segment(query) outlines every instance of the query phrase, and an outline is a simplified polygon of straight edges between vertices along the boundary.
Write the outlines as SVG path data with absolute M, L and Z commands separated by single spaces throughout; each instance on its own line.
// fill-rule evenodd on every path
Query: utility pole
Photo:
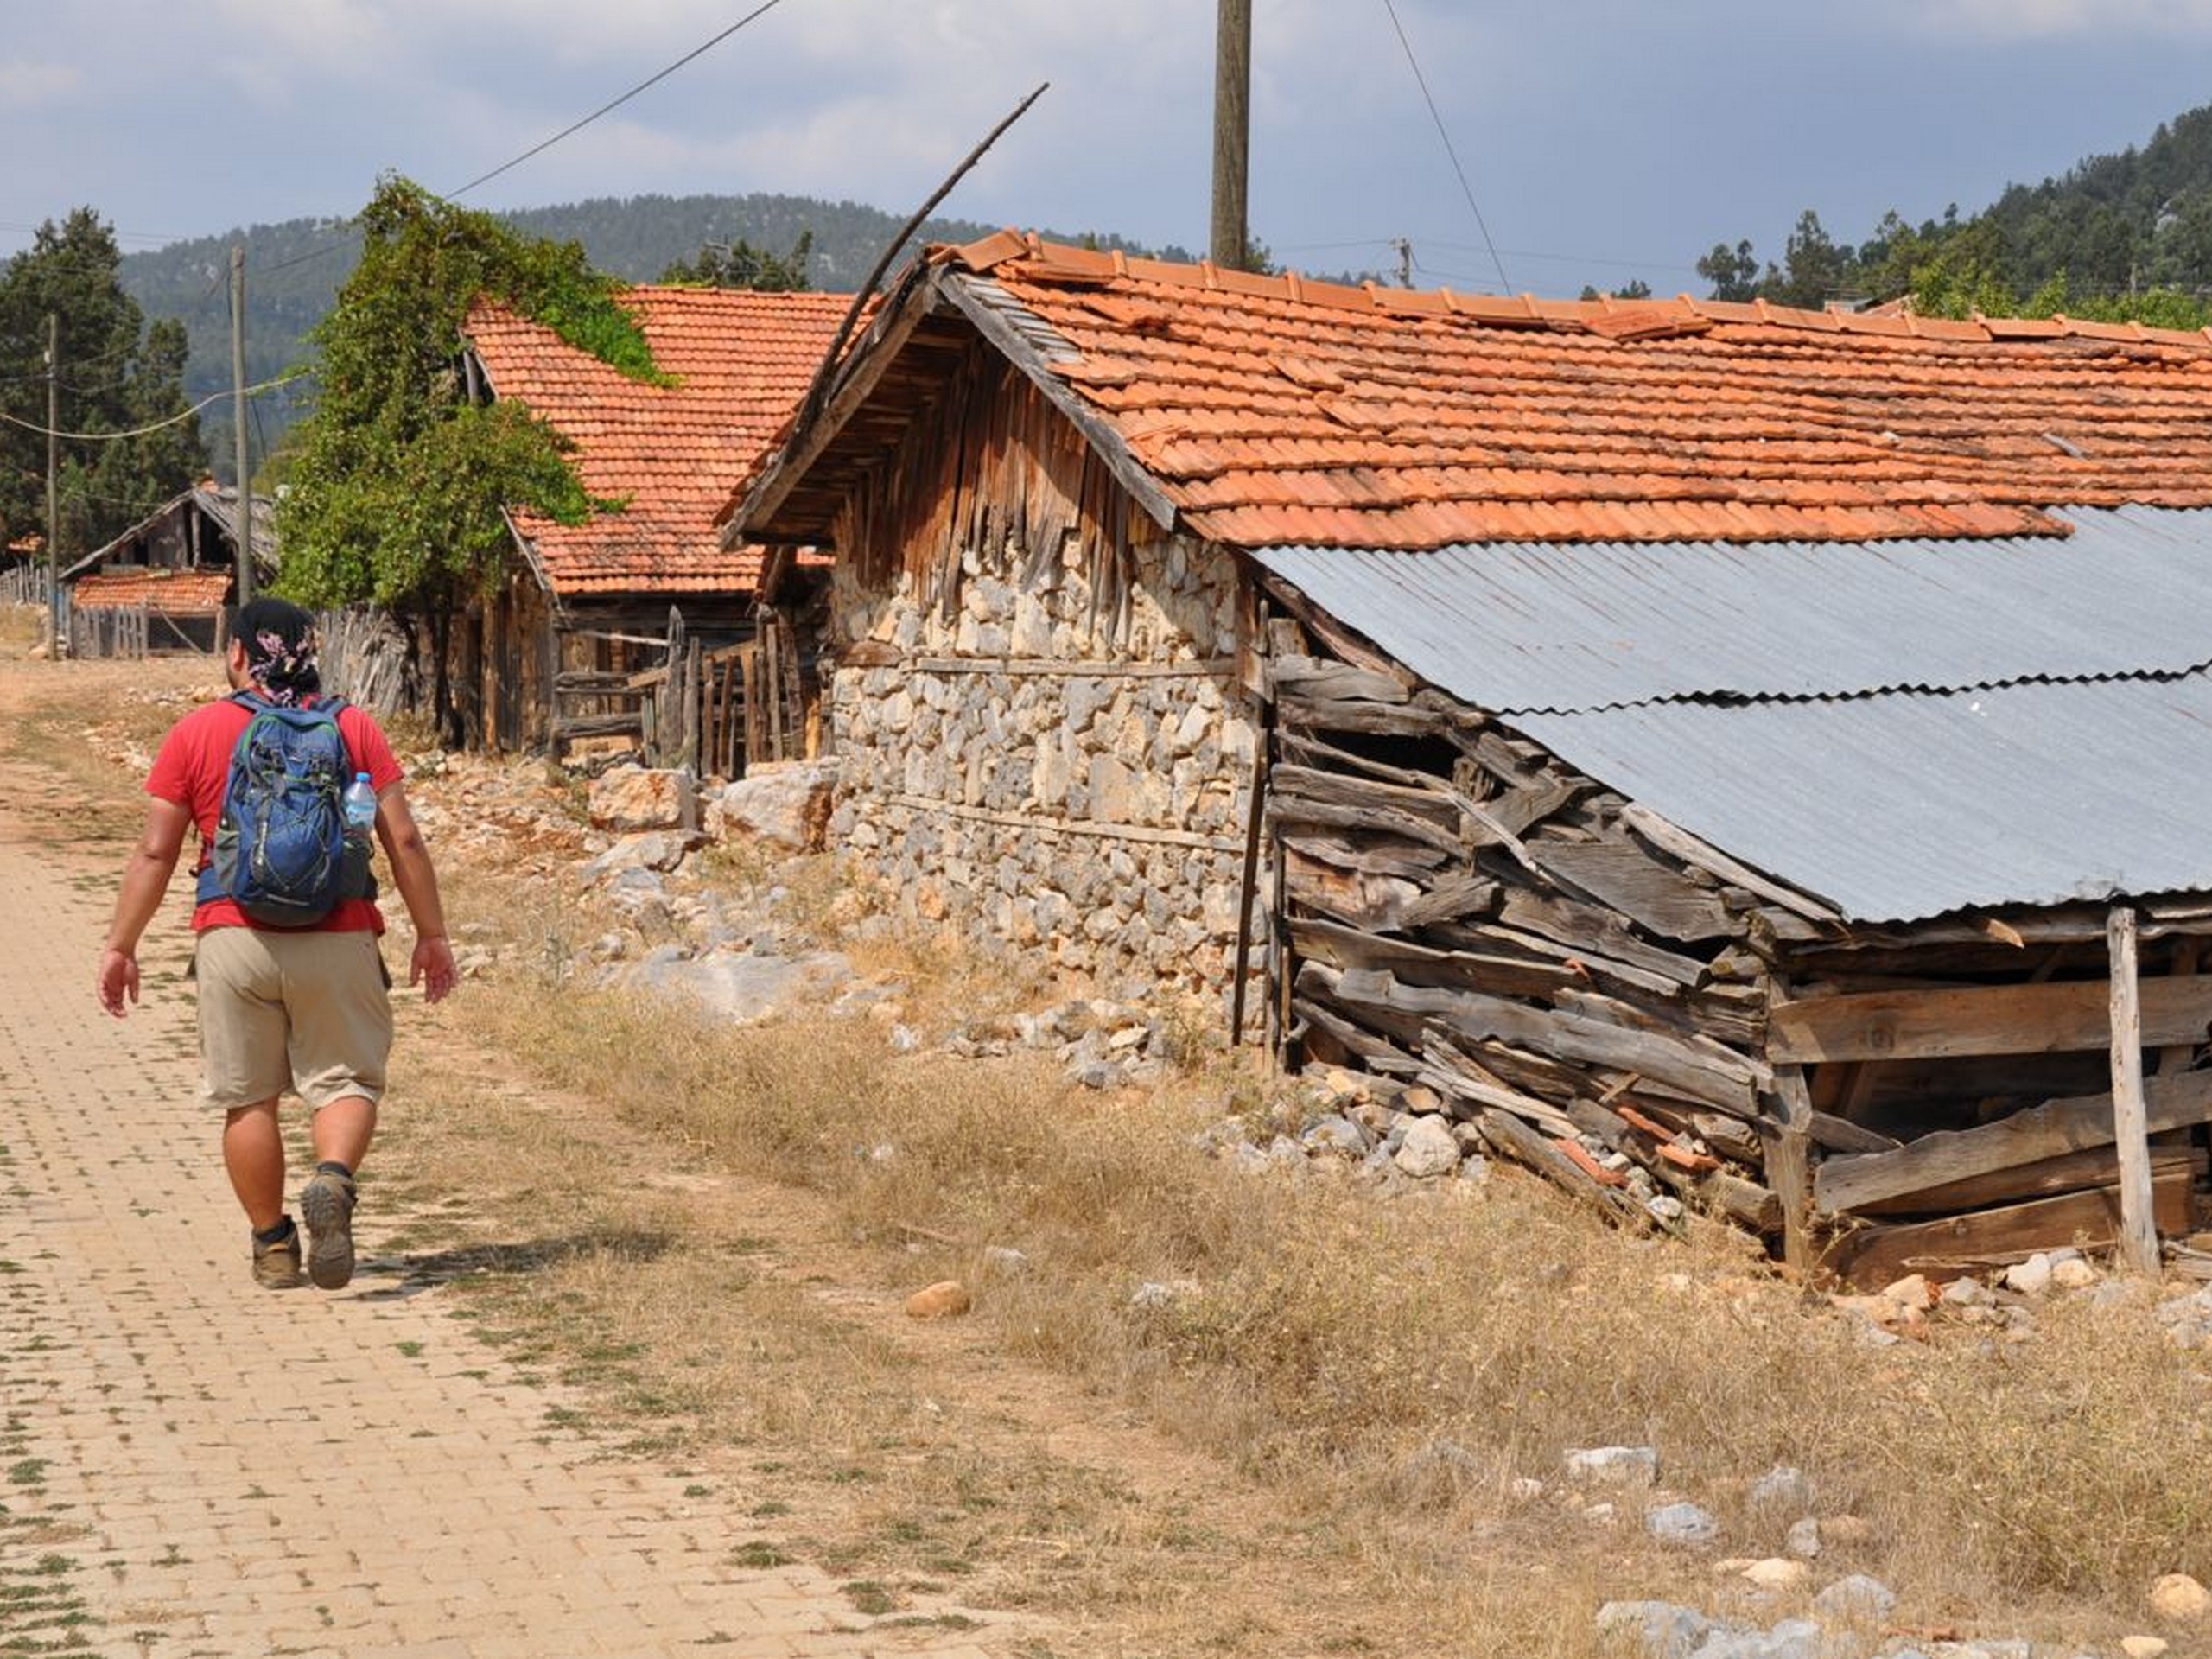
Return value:
M 1397 253 L 1399 261 L 1398 284 L 1402 289 L 1411 289 L 1412 286 L 1413 247 L 1409 238 L 1395 238 L 1392 245 Z
M 241 607 L 253 600 L 255 585 L 252 556 L 251 505 L 245 395 L 245 247 L 241 243 L 232 248 L 231 293 L 232 321 L 232 346 L 234 449 L 237 480 L 235 527 L 237 600 Z
M 48 319 L 48 437 L 46 558 L 48 591 L 48 660 L 58 660 L 63 653 L 60 634 L 61 606 L 59 582 L 59 505 L 58 486 L 60 413 L 59 386 L 59 315 L 49 312 Z
M 1248 228 L 1247 190 L 1249 166 L 1251 0 L 1217 0 L 1217 100 L 1215 115 L 1211 256 L 1216 266 L 1242 269 L 1246 262 Z

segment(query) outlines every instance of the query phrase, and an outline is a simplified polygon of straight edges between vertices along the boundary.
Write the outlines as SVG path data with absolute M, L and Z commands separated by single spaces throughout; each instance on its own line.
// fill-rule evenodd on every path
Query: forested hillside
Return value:
M 1966 218 L 1954 207 L 1941 219 L 1911 226 L 1892 212 L 1859 244 L 1836 240 L 1813 209 L 1802 213 L 1778 258 L 1762 261 L 1750 240 L 1718 244 L 1697 265 L 1719 298 L 1762 296 L 1783 303 L 1816 307 L 1834 301 L 1888 301 L 1910 295 L 1923 312 L 2045 315 L 2056 311 L 2198 327 L 2212 315 L 2212 105 L 2163 124 L 2143 147 L 2085 159 L 2060 177 L 2008 188 L 1993 206 Z
M 311 357 L 307 334 L 327 312 L 360 257 L 360 234 L 346 221 L 300 219 L 180 243 L 124 257 L 122 282 L 149 319 L 181 319 L 190 334 L 186 385 L 194 399 L 228 389 L 231 383 L 229 276 L 232 245 L 247 245 L 248 382 L 266 382 Z M 678 261 L 695 260 L 708 245 L 743 242 L 782 257 L 810 232 L 807 269 L 812 287 L 830 291 L 858 283 L 880 257 L 904 217 L 856 203 L 784 195 L 603 198 L 500 216 L 531 237 L 582 242 L 594 266 L 628 281 L 651 281 Z M 256 399 L 255 454 L 263 455 L 312 403 L 313 382 Z M 203 423 L 216 470 L 227 479 L 233 443 L 226 410 L 209 409 Z M 922 240 L 969 240 L 997 227 L 941 217 L 925 223 Z

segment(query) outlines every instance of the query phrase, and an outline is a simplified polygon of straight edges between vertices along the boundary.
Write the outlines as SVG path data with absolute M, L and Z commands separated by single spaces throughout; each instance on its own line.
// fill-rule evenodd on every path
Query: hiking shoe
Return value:
M 280 1237 L 267 1241 L 257 1236 L 253 1238 L 252 1273 L 257 1283 L 269 1289 L 297 1288 L 307 1281 L 302 1271 L 301 1236 L 296 1225 L 291 1227 Z
M 356 1185 L 353 1179 L 335 1171 L 319 1169 L 301 1190 L 300 1210 L 310 1238 L 306 1263 L 308 1276 L 315 1287 L 327 1290 L 342 1287 L 349 1282 L 355 1265 L 351 1222 L 356 1201 Z

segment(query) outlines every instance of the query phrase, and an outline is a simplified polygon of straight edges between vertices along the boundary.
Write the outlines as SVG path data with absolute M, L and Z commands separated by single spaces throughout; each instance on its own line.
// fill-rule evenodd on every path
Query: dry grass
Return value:
M 1872 1347 L 1853 1323 L 1777 1280 L 1722 1228 L 1662 1244 L 1604 1233 L 1533 1181 L 1500 1171 L 1485 1188 L 1385 1203 L 1339 1180 L 1244 1177 L 1192 1150 L 1189 1135 L 1234 1099 L 1257 1111 L 1262 1081 L 1226 1066 L 1142 1096 L 1071 1090 L 1046 1064 L 894 1055 L 875 1021 L 811 1017 L 753 1032 L 715 1027 L 681 1008 L 576 992 L 550 976 L 600 926 L 559 891 L 454 874 L 454 916 L 496 918 L 506 965 L 415 1033 L 438 1065 L 404 1082 L 376 1201 L 410 1200 L 412 1261 L 461 1277 L 474 1321 L 568 1421 L 679 1463 L 727 1498 L 734 1549 L 807 1556 L 854 1575 L 855 1604 L 927 1606 L 937 1593 L 1114 1626 L 1116 1651 L 1592 1654 L 1590 1611 L 1606 1597 L 1662 1595 L 1736 1611 L 1706 1558 L 1666 1554 L 1627 1524 L 1609 1530 L 1546 1498 L 1516 1500 L 1516 1477 L 1554 1480 L 1564 1449 L 1624 1440 L 1657 1447 L 1664 1484 L 1719 1514 L 1731 1554 L 1775 1554 L 1789 1516 L 1755 1513 L 1748 1487 L 1777 1461 L 1807 1470 L 1824 1514 L 1863 1519 L 1864 1540 L 1830 1544 L 1815 1580 L 1871 1571 L 1900 1590 L 1908 1622 L 2095 1645 L 2142 1625 L 2149 1580 L 2175 1569 L 2212 1580 L 2212 1402 L 2201 1357 L 2168 1347 L 2143 1295 L 2100 1310 L 2082 1298 L 2047 1304 L 2025 1343 L 1941 1325 L 1929 1343 Z M 1030 993 L 906 941 L 878 939 L 874 961 L 911 978 L 907 1007 L 987 1009 Z M 834 929 L 852 910 L 833 867 L 730 864 L 729 881 L 781 880 L 809 919 Z M 887 1316 L 899 1291 L 943 1275 L 981 1287 L 975 1320 L 920 1331 Z M 448 1063 L 480 1039 L 509 1058 L 490 1079 Z M 1027 1268 L 1006 1272 L 993 1247 L 1021 1250 Z
M 1873 1348 L 1855 1325 L 1773 1280 L 1725 1230 L 1704 1230 L 1686 1247 L 1601 1233 L 1533 1184 L 1501 1173 L 1484 1196 L 1385 1204 L 1340 1183 L 1254 1179 L 1197 1157 L 1186 1143 L 1204 1101 L 1084 1095 L 1033 1066 L 893 1056 L 866 1022 L 809 1021 L 762 1032 L 716 1031 L 665 1007 L 503 995 L 486 1000 L 500 1037 L 564 1085 L 592 1088 L 646 1133 L 724 1168 L 760 1170 L 817 1191 L 911 1278 L 899 1243 L 934 1238 L 926 1271 L 987 1277 L 986 1246 L 1020 1248 L 1032 1270 L 994 1283 L 987 1301 L 994 1332 L 1011 1352 L 1059 1367 L 1268 1484 L 1303 1515 L 1383 1536 L 1423 1510 L 1443 1536 L 1410 1571 L 1433 1595 L 1504 1538 L 1530 1550 L 1561 1524 L 1557 1509 L 1517 1505 L 1506 1496 L 1515 1476 L 1554 1477 L 1565 1448 L 1628 1440 L 1660 1448 L 1665 1483 L 1718 1512 L 1735 1552 L 1777 1553 L 1789 1519 L 1752 1513 L 1747 1488 L 1777 1461 L 1806 1468 L 1827 1513 L 1868 1522 L 1867 1541 L 1828 1553 L 1822 1576 L 1863 1569 L 1887 1579 L 1932 1618 L 2005 1621 L 2046 1634 L 2131 1617 L 2152 1577 L 2175 1569 L 2210 1576 L 2212 1409 L 2199 1363 L 2164 1344 L 2143 1300 L 2097 1312 L 2084 1300 L 2052 1304 L 2034 1341 L 2009 1345 L 1953 1328 L 1929 1344 Z M 1683 1570 L 1606 1538 L 1609 1556 L 1637 1561 L 1606 1592 L 1712 1594 Z M 1185 1283 L 1185 1291 L 1148 1308 L 1130 1301 L 1141 1282 Z

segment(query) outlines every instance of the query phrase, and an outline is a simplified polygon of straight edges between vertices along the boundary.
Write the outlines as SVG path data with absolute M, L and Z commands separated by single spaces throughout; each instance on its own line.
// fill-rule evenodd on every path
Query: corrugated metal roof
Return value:
M 1253 556 L 1418 674 L 1546 745 L 1567 763 L 1734 855 L 1864 921 L 1910 921 L 1958 910 L 2212 889 L 2212 512 L 2133 508 L 2063 514 L 2077 528 L 2069 539 L 1807 545 L 1484 545 L 1416 555 L 1332 549 L 1255 551 Z
M 1809 543 L 1493 543 L 1413 553 L 1329 548 L 1255 550 L 1252 556 L 1426 678 L 1472 703 L 1497 711 L 1589 709 L 1695 695 L 1753 698 L 1848 696 L 1894 687 L 1960 688 L 2018 681 L 2183 672 L 2212 658 L 2212 511 L 2132 508 L 2063 512 L 2075 532 L 2067 538 Z
M 1693 702 L 1517 717 L 1512 724 L 1580 769 L 1751 865 L 1821 898 L 1855 921 L 1910 921 L 1972 906 L 2035 906 L 2212 887 L 2212 677 L 2200 672 L 2179 679 L 2024 683 L 1993 690 L 1723 705 Z

